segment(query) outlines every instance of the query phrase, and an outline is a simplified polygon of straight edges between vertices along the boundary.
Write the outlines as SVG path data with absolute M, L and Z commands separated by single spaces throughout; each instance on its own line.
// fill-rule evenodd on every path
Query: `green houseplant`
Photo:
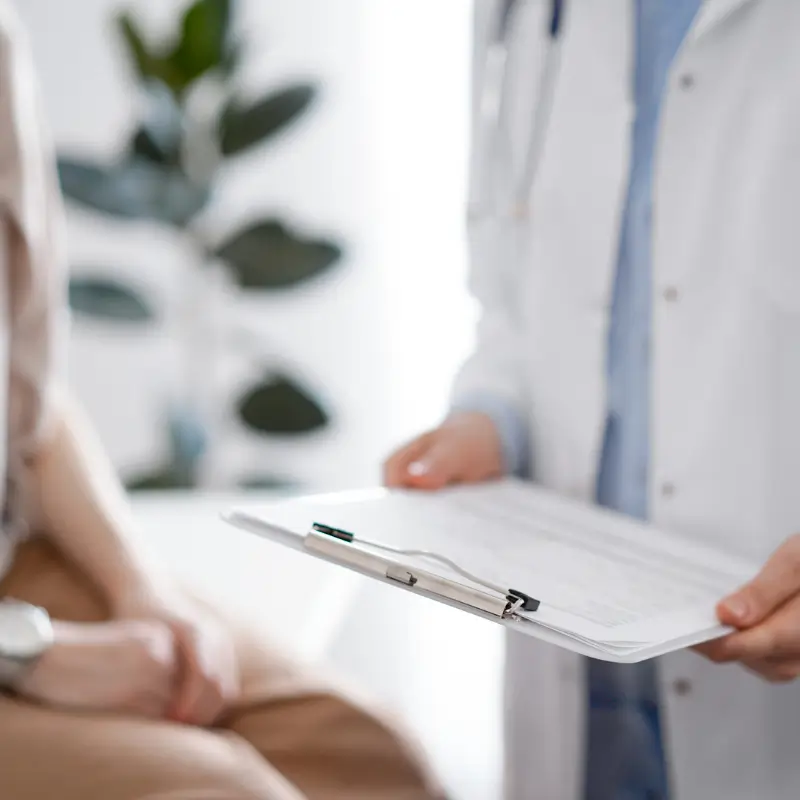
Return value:
M 168 41 L 157 44 L 147 40 L 132 14 L 123 12 L 114 20 L 143 100 L 144 113 L 113 163 L 101 163 L 65 154 L 59 156 L 59 174 L 65 197 L 84 208 L 122 220 L 155 222 L 179 233 L 197 261 L 193 287 L 187 287 L 185 345 L 186 377 L 167 418 L 172 453 L 168 463 L 156 465 L 151 474 L 134 477 L 128 484 L 133 488 L 171 488 L 196 486 L 201 479 L 210 436 L 208 414 L 204 411 L 206 343 L 215 332 L 209 330 L 210 274 L 216 269 L 240 292 L 283 292 L 320 276 L 339 262 L 343 251 L 337 242 L 301 232 L 275 217 L 252 220 L 220 238 L 211 238 L 215 193 L 232 161 L 280 138 L 310 109 L 319 91 L 314 84 L 302 82 L 281 87 L 251 101 L 242 98 L 236 88 L 245 47 L 234 26 L 235 0 L 198 0 L 187 6 Z M 300 435 L 326 427 L 329 420 L 322 403 L 288 374 L 271 372 L 250 385 L 233 403 L 238 420 L 247 430 L 264 435 Z M 112 323 L 146 325 L 157 315 L 150 300 L 106 271 L 85 268 L 75 271 L 69 290 L 73 313 Z M 249 485 L 270 484 L 272 476 L 247 477 Z

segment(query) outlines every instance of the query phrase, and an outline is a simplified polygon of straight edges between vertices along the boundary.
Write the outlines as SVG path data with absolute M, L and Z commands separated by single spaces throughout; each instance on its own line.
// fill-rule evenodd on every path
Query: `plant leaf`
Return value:
M 230 78 L 240 66 L 244 51 L 244 48 L 241 41 L 235 41 L 229 37 L 220 65 L 221 72 L 225 77 Z
M 306 391 L 284 376 L 276 376 L 256 385 L 247 391 L 238 402 L 238 410 L 241 421 L 250 429 L 263 434 L 283 435 L 309 433 L 325 427 L 330 419 L 319 403 L 312 398 Z
M 167 421 L 170 450 L 169 461 L 151 472 L 126 480 L 126 488 L 130 491 L 176 490 L 197 488 L 198 482 L 198 465 L 207 447 L 207 434 L 201 422 L 191 409 L 175 406 L 170 410 Z
M 247 491 L 288 491 L 295 490 L 299 487 L 294 479 L 273 475 L 250 474 L 240 479 L 237 483 L 240 489 Z
M 180 36 L 171 51 L 167 53 L 156 53 L 149 50 L 139 29 L 130 14 L 124 13 L 117 16 L 117 25 L 138 74 L 144 80 L 159 79 L 180 99 L 189 87 L 209 71 L 222 67 L 228 57 L 231 45 L 228 38 L 230 26 L 232 0 L 198 0 L 186 9 L 182 20 Z
M 303 114 L 315 98 L 317 93 L 316 87 L 310 84 L 297 84 L 271 94 L 251 105 L 242 107 L 234 103 L 228 106 L 223 113 L 220 125 L 221 150 L 224 155 L 229 156 L 241 153 L 282 132 Z
M 147 78 L 156 77 L 158 70 L 156 65 L 157 59 L 148 50 L 140 30 L 131 15 L 127 11 L 117 15 L 116 22 L 120 33 L 127 46 L 130 57 L 140 77 Z
M 208 72 L 223 67 L 229 50 L 228 38 L 231 14 L 231 0 L 198 0 L 187 8 L 182 20 L 181 35 L 173 51 L 167 58 L 178 83 L 174 88 L 181 93 Z
M 184 130 L 184 116 L 172 93 L 166 85 L 157 80 L 150 80 L 145 88 L 146 116 L 134 135 L 130 150 L 134 157 L 140 157 L 147 161 L 164 166 L 179 167 L 181 159 L 181 148 Z
M 217 249 L 216 255 L 230 266 L 240 286 L 246 289 L 283 289 L 313 278 L 325 272 L 338 262 L 342 255 L 341 246 L 329 241 L 304 239 L 276 220 L 266 220 L 254 224 L 235 234 Z
M 177 405 L 170 412 L 168 420 L 168 430 L 171 452 L 171 459 L 174 467 L 182 470 L 188 474 L 195 474 L 197 465 L 207 449 L 208 443 L 208 433 L 200 417 L 190 408 L 183 408 Z
M 174 69 L 168 61 L 148 49 L 140 30 L 132 17 L 129 13 L 125 12 L 116 16 L 116 23 L 121 36 L 126 44 L 134 68 L 140 78 L 146 82 L 154 79 L 173 89 L 179 81 Z
M 142 125 L 135 132 L 131 141 L 130 151 L 135 157 L 139 157 L 157 164 L 164 165 L 168 165 L 172 163 L 169 155 L 164 151 L 146 125 Z
M 78 315 L 104 321 L 130 323 L 143 323 L 151 321 L 155 318 L 155 313 L 142 295 L 134 289 L 111 278 L 86 276 L 71 277 L 69 284 L 69 301 L 71 309 Z
M 209 199 L 209 189 L 192 184 L 181 172 L 148 162 L 140 158 L 109 167 L 67 158 L 60 158 L 58 166 L 62 189 L 65 195 L 79 204 L 112 216 L 129 219 L 150 219 L 182 227 L 205 207 Z
M 125 481 L 126 488 L 129 492 L 152 491 L 168 491 L 192 489 L 196 487 L 196 480 L 170 465 L 166 465 L 149 473 L 134 477 Z

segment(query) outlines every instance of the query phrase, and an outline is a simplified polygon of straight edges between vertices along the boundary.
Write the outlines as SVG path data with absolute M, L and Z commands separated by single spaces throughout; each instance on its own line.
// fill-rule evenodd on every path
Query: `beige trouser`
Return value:
M 275 800 L 428 800 L 442 797 L 419 754 L 389 725 L 297 669 L 263 646 L 253 634 L 241 633 L 238 639 L 244 691 L 242 701 L 229 711 L 217 730 L 204 730 L 165 722 L 106 715 L 70 713 L 37 706 L 10 696 L 0 695 L 0 799 L 7 800 Z M 57 619 L 87 622 L 105 619 L 104 605 L 86 581 L 47 544 L 35 541 L 22 547 L 8 576 L 0 585 L 0 596 L 11 596 L 44 606 Z

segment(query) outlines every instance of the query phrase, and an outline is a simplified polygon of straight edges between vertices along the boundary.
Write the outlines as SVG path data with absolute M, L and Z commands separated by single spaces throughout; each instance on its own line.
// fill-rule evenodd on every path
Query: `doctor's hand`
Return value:
M 391 455 L 384 465 L 384 482 L 388 487 L 436 490 L 456 483 L 473 483 L 500 477 L 504 472 L 501 442 L 495 425 L 486 414 L 475 412 L 458 412 L 449 417 L 441 426 L 418 437 Z
M 737 628 L 739 631 L 695 649 L 716 663 L 738 662 L 770 682 L 785 683 L 800 677 L 800 536 L 796 535 L 784 542 L 772 556 L 757 577 L 738 591 L 720 603 L 717 610 L 721 623 Z

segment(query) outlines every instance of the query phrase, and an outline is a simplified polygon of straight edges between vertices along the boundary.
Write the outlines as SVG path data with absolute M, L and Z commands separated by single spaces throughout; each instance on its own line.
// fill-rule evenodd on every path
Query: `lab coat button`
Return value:
M 680 295 L 678 290 L 675 286 L 670 286 L 665 288 L 663 292 L 663 296 L 666 301 L 670 303 L 674 303 L 678 300 Z
M 683 678 L 681 678 L 674 681 L 673 686 L 673 690 L 677 696 L 684 697 L 690 694 L 692 690 L 692 686 L 690 680 Z
M 685 90 L 690 90 L 694 87 L 696 82 L 694 77 L 691 73 L 686 73 L 680 77 L 679 82 L 680 87 Z
M 676 492 L 676 488 L 675 485 L 669 482 L 664 482 L 661 487 L 661 491 L 662 495 L 666 498 L 670 498 L 674 496 Z
M 530 206 L 526 203 L 516 203 L 512 210 L 512 214 L 514 218 L 518 221 L 525 221 L 530 215 Z

